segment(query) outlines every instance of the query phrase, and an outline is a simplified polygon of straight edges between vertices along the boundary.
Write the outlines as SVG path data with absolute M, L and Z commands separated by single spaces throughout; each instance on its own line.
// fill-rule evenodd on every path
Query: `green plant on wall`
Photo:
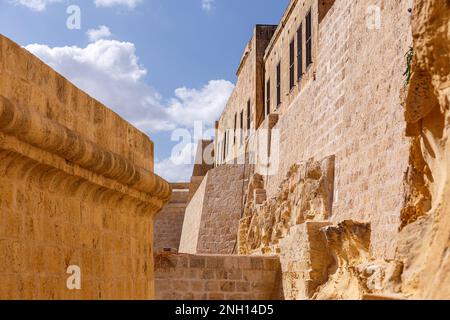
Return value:
M 411 46 L 405 55 L 407 65 L 405 73 L 402 75 L 406 77 L 405 82 L 405 86 L 409 85 L 411 79 L 412 69 L 412 62 L 414 54 L 414 48 L 412 47 Z

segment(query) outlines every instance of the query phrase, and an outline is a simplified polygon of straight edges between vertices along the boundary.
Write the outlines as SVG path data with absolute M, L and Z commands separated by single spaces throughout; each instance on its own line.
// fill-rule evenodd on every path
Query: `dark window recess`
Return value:
M 278 63 L 276 70 L 276 74 L 277 94 L 277 107 L 279 107 L 281 103 L 281 63 Z
M 289 48 L 289 72 L 290 76 L 289 81 L 289 89 L 292 90 L 293 86 L 294 88 L 295 74 L 295 43 L 293 39 L 290 43 Z
M 311 10 L 307 13 L 306 20 L 306 67 L 308 68 L 312 63 L 312 17 Z
M 236 144 L 236 139 L 237 123 L 237 113 L 235 113 L 234 122 L 234 129 L 233 140 L 233 144 Z
M 297 79 L 301 81 L 303 74 L 303 32 L 302 27 L 302 23 L 297 31 Z
M 244 118 L 244 113 L 245 112 L 241 111 L 240 116 L 240 144 L 242 144 L 243 140 L 243 134 Z
M 251 102 L 252 101 L 248 100 L 247 105 L 247 130 L 250 130 L 251 122 Z
M 228 142 L 229 138 L 228 140 L 229 136 L 229 132 L 230 131 L 226 130 L 225 135 L 225 155 L 227 158 L 228 154 L 228 144 L 229 140 Z
M 266 84 L 266 114 L 269 115 L 271 111 L 270 109 L 271 95 L 271 90 L 270 79 L 269 79 Z
M 223 161 L 225 161 L 226 155 L 226 131 L 224 132 L 223 143 L 223 152 L 222 157 L 223 155 Z

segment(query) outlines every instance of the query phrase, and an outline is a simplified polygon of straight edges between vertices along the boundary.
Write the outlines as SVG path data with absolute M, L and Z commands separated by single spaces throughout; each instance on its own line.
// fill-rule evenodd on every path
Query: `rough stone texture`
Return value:
M 165 251 L 178 252 L 180 244 L 182 230 L 185 212 L 188 202 L 190 184 L 172 184 L 172 196 L 170 200 L 155 217 L 154 224 L 154 252 L 159 253 L 157 252 Z
M 266 195 L 263 178 L 255 173 L 249 184 L 243 219 L 240 220 L 239 241 L 239 253 L 246 254 L 255 252 L 264 253 L 279 253 L 279 241 L 288 235 L 291 227 L 302 224 L 306 221 L 326 221 L 331 215 L 333 196 L 334 168 L 334 157 L 329 157 L 321 161 L 310 160 L 298 165 L 294 165 L 288 173 L 286 178 L 280 186 L 276 195 L 266 201 Z
M 241 165 L 226 165 L 212 169 L 209 171 L 187 208 L 185 218 L 179 251 L 183 253 L 205 253 L 230 254 L 235 251 L 239 220 L 242 215 L 242 205 L 245 188 L 244 174 L 245 166 Z
M 371 229 L 370 225 L 351 221 L 344 221 L 335 226 L 327 226 L 322 229 L 325 239 L 326 247 L 334 261 L 333 265 L 329 266 L 329 273 L 325 279 L 328 281 L 318 288 L 313 298 L 320 300 L 355 299 L 361 299 L 366 290 L 367 286 L 364 281 L 367 268 L 363 264 L 369 260 L 370 238 Z
M 150 299 L 154 297 L 153 253 L 151 244 L 154 215 L 170 197 L 170 184 L 153 174 L 153 144 L 149 139 L 111 111 L 85 94 L 29 53 L 0 35 L 0 257 L 0 299 Z M 69 291 L 65 284 L 69 276 L 66 272 L 68 265 L 78 265 L 81 269 L 81 290 Z
M 405 180 L 406 187 L 405 204 L 402 213 L 403 228 L 399 236 L 399 243 L 396 257 L 403 265 L 400 284 L 394 287 L 395 291 L 409 298 L 434 299 L 448 299 L 450 295 L 450 209 L 449 205 L 450 193 L 450 184 L 449 180 L 450 164 L 450 87 L 450 1 L 416 0 L 414 4 L 412 27 L 414 43 L 414 56 L 412 64 L 412 75 L 410 83 L 404 94 L 405 119 L 408 125 L 407 134 L 411 137 L 410 164 Z
M 307 222 L 300 225 L 294 226 L 289 230 L 289 235 L 284 238 L 280 241 L 280 257 L 283 275 L 283 288 L 285 300 L 307 300 L 312 298 L 318 286 L 323 284 L 327 280 L 329 269 L 331 268 L 333 261 L 332 257 L 329 253 L 325 237 L 321 232 L 321 228 L 330 224 L 327 222 Z
M 283 298 L 280 291 L 281 279 L 281 274 L 279 258 L 270 256 L 258 257 L 211 255 L 186 255 L 160 254 L 155 257 L 156 299 L 163 300 L 274 300 Z

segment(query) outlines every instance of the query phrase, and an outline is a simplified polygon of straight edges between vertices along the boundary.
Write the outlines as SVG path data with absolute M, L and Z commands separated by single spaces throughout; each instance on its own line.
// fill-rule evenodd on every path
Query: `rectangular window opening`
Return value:
M 281 62 L 279 62 L 276 69 L 276 80 L 277 88 L 277 106 L 278 108 L 281 104 Z
M 301 80 L 303 75 L 303 28 L 302 30 L 303 25 L 301 23 L 300 26 L 298 30 L 297 31 L 297 80 Z
M 247 130 L 250 130 L 251 122 L 251 102 L 252 101 L 248 100 L 247 105 Z
M 308 68 L 312 63 L 312 13 L 310 9 L 306 17 L 306 67 Z
M 270 98 L 271 92 L 270 79 L 269 79 L 266 84 L 266 114 L 269 115 L 271 111 L 270 108 Z
M 236 144 L 237 126 L 237 113 L 235 113 L 234 122 L 234 129 L 233 142 L 234 146 Z
M 289 64 L 290 62 L 289 68 L 289 72 L 290 76 L 289 81 L 289 89 L 292 90 L 294 86 L 295 74 L 295 44 L 294 39 L 290 42 L 289 49 Z
M 244 116 L 243 111 L 241 111 L 240 116 L 240 145 L 242 145 L 243 141 L 243 132 L 244 120 Z

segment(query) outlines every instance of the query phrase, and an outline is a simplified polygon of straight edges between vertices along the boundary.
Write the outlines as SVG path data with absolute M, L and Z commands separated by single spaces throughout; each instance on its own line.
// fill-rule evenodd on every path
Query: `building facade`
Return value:
M 334 199 L 330 220 L 338 222 L 348 218 L 372 223 L 372 249 L 378 256 L 392 257 L 395 250 L 390 239 L 397 231 L 400 222 L 399 215 L 403 194 L 403 177 L 408 159 L 408 141 L 402 134 L 405 128 L 399 92 L 404 84 L 405 55 L 412 43 L 410 28 L 410 16 L 411 1 L 386 2 L 382 1 L 291 1 L 272 37 L 266 44 L 263 60 L 263 81 L 257 82 L 252 73 L 238 72 L 237 86 L 219 122 L 216 141 L 227 142 L 225 159 L 229 162 L 245 153 L 249 154 L 242 162 L 254 162 L 256 172 L 264 175 L 264 187 L 268 198 L 276 196 L 277 191 L 291 166 L 312 159 L 320 160 L 329 156 L 335 156 Z M 248 92 L 264 92 L 264 102 L 257 110 L 263 110 L 261 121 L 256 122 L 251 133 L 243 135 L 248 144 L 247 150 L 236 151 L 231 147 L 236 139 L 238 147 L 244 145 L 239 136 L 235 138 L 232 130 L 228 139 L 224 139 L 226 129 L 232 129 L 237 113 L 238 129 L 241 123 L 240 112 L 246 117 L 245 108 Z M 242 90 L 241 83 L 258 85 L 256 89 Z M 215 162 L 221 165 L 223 153 L 219 151 Z M 267 163 L 258 164 L 259 159 L 268 154 Z

